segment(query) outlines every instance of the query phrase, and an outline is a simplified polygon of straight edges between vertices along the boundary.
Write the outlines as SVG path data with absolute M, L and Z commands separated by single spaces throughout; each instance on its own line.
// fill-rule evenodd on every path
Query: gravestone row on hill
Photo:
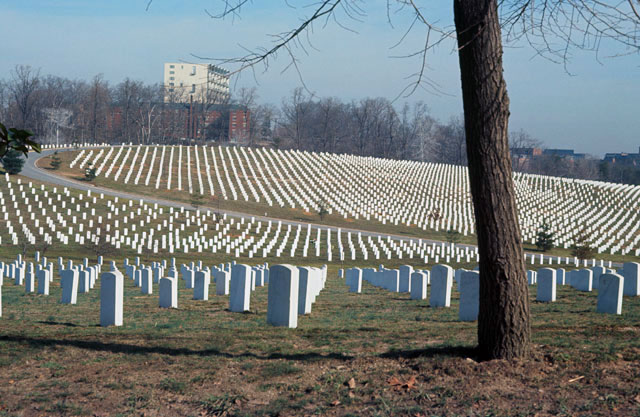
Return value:
M 155 188 L 175 189 L 191 193 L 196 192 L 229 200 L 251 201 L 272 206 L 299 208 L 308 212 L 319 212 L 322 206 L 331 215 L 437 231 L 456 231 L 465 236 L 474 232 L 475 226 L 466 167 L 355 156 L 278 150 L 263 148 L 180 146 L 127 146 L 116 152 L 104 152 L 93 149 L 80 152 L 70 165 L 91 161 L 95 165 L 108 166 L 105 177 L 117 167 L 134 166 L 123 180 L 128 184 L 134 174 L 134 186 L 143 177 L 147 186 L 150 178 L 156 178 Z M 521 231 L 526 242 L 534 243 L 540 226 L 546 222 L 556 234 L 556 245 L 569 249 L 585 232 L 598 253 L 640 254 L 640 186 L 634 186 L 518 173 L 514 173 Z M 188 178 L 186 188 L 182 183 L 183 170 Z M 156 157 L 168 152 L 170 158 Z

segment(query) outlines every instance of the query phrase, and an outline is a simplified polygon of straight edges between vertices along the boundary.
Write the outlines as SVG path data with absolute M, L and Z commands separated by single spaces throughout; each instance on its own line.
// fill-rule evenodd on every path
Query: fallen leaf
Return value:
M 349 390 L 348 395 L 350 398 L 354 398 L 355 396 L 355 395 L 351 390 L 350 392 Z
M 393 387 L 397 390 L 401 390 L 404 389 L 408 391 L 414 388 L 417 382 L 416 376 L 412 376 L 405 382 L 400 381 L 397 377 L 392 377 L 387 380 L 387 383 Z
M 640 403 L 640 394 L 638 395 L 633 399 L 638 403 Z
M 331 403 L 331 405 L 335 407 L 336 406 L 340 405 L 341 403 L 341 402 L 337 400 Z
M 388 379 L 387 383 L 392 386 L 396 387 L 397 386 L 401 386 L 402 384 L 402 382 L 396 377 L 392 377 Z
M 347 384 L 350 389 L 355 389 L 356 385 L 356 383 L 354 378 L 352 378 L 348 380 Z
M 405 384 L 406 389 L 409 390 L 410 390 L 414 388 L 417 381 L 415 376 L 411 376 L 407 382 Z

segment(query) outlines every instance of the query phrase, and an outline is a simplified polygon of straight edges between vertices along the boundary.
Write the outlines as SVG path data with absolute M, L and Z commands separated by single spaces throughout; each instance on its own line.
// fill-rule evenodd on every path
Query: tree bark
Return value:
M 509 101 L 505 81 L 503 77 L 501 31 L 498 14 L 497 0 L 454 0 L 454 12 L 460 64 L 470 185 L 474 205 L 480 261 L 480 302 L 478 322 L 478 334 L 479 354 L 485 359 L 511 359 L 525 356 L 529 351 L 530 333 L 528 293 L 523 255 L 522 242 L 517 216 L 508 142 Z

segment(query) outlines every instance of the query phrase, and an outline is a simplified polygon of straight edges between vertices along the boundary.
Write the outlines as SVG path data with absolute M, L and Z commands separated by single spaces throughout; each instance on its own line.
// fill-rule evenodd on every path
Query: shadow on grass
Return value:
M 396 359 L 410 359 L 422 357 L 447 357 L 470 358 L 477 361 L 479 357 L 477 346 L 435 346 L 420 349 L 400 350 L 392 349 L 385 353 L 378 355 L 383 358 Z
M 214 348 L 198 350 L 183 348 L 174 348 L 163 346 L 143 346 L 120 343 L 93 341 L 71 340 L 43 338 L 36 338 L 14 335 L 4 335 L 0 337 L 0 342 L 26 343 L 35 348 L 40 348 L 56 346 L 67 346 L 96 351 L 131 354 L 150 354 L 154 353 L 172 356 L 214 356 L 232 359 L 243 358 L 251 358 L 265 360 L 276 360 L 281 359 L 303 361 L 311 361 L 329 359 L 333 359 L 346 361 L 354 359 L 354 357 L 340 353 L 319 354 L 317 353 L 294 353 L 288 354 L 278 353 L 274 353 L 267 355 L 261 355 L 249 352 L 245 352 L 236 354 L 224 352 Z
M 36 323 L 42 324 L 53 325 L 57 325 L 71 327 L 82 327 L 78 325 L 73 323 L 66 322 L 46 321 L 39 321 Z

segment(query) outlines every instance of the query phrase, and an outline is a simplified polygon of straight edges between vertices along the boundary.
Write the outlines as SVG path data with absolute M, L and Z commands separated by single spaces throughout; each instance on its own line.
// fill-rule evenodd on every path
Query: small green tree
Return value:
M 20 173 L 24 165 L 25 161 L 22 157 L 22 152 L 12 149 L 5 154 L 5 155 L 2 159 L 2 164 L 5 171 L 11 175 L 14 175 Z
M 544 220 L 537 234 L 536 244 L 537 248 L 545 252 L 553 248 L 554 246 L 555 234 L 551 230 L 549 224 Z
M 324 217 L 328 214 L 328 212 L 326 208 L 326 204 L 324 201 L 320 201 L 318 210 L 318 214 L 319 216 L 321 221 L 323 221 Z
M 572 246 L 572 255 L 576 257 L 581 260 L 593 258 L 594 250 L 591 246 L 587 229 L 585 227 L 579 232 L 575 238 L 574 243 Z
M 460 234 L 458 231 L 450 229 L 446 233 L 446 238 L 448 243 L 452 243 L 456 244 L 459 243 L 460 239 Z
M 60 167 L 62 163 L 62 161 L 60 157 L 58 155 L 58 151 L 55 151 L 51 158 L 51 160 L 50 165 L 53 170 L 58 170 Z
M 96 168 L 92 167 L 92 164 L 88 164 L 87 168 L 85 170 L 85 180 L 88 181 L 93 181 L 96 177 Z

